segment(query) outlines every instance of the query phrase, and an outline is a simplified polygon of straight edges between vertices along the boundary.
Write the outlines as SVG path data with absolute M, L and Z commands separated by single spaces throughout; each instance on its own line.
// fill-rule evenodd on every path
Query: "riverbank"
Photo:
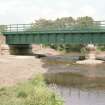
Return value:
M 12 87 L 4 87 L 0 88 L 0 105 L 63 105 L 63 102 L 61 98 L 56 94 L 48 88 L 42 76 L 40 75 L 36 75 L 34 79 L 26 81 L 20 84 L 18 84 Z
M 44 63 L 40 61 L 42 60 L 36 58 L 35 56 L 18 56 L 6 55 L 8 56 L 4 55 L 6 56 L 0 56 L 0 86 L 8 86 L 8 85 L 10 86 L 18 83 L 22 81 L 24 81 L 30 79 L 34 76 L 39 73 L 43 73 L 46 72 L 46 68 L 45 70 L 42 66 L 43 64 Z

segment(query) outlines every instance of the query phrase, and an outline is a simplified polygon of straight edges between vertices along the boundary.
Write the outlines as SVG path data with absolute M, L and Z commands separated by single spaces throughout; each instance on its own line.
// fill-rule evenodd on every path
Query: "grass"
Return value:
M 43 77 L 40 75 L 37 76 L 33 79 L 21 84 L 15 85 L 17 86 L 9 87 L 4 87 L 0 88 L 0 105 L 63 105 L 63 103 L 62 99 L 46 86 L 46 82 L 45 84 Z

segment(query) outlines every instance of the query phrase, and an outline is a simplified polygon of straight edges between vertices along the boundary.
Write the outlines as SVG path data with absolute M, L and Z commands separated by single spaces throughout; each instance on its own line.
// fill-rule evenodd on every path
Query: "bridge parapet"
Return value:
M 78 31 L 76 32 L 80 31 L 78 32 L 83 31 L 90 31 L 88 32 L 95 31 L 105 31 L 105 21 L 93 21 L 92 24 L 87 24 L 83 23 L 82 25 L 75 24 L 69 25 L 71 26 L 57 27 L 53 27 L 53 28 L 50 26 L 46 28 L 46 27 L 41 28 L 39 27 L 40 28 L 37 27 L 36 29 L 35 24 L 16 24 L 4 25 L 0 25 L 0 28 L 1 32 L 5 32 L 3 33 L 8 32 L 46 32 L 46 31 L 48 32 L 52 32 L 56 31 L 54 32 L 59 31 L 57 32 L 62 31 L 70 31 L 68 32 L 73 31 L 75 32 Z

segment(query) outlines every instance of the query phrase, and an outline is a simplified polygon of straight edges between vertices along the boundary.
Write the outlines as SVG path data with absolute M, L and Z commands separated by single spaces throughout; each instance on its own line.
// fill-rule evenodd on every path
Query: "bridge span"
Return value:
M 3 27 L 2 33 L 6 38 L 6 43 L 11 46 L 28 46 L 32 44 L 86 44 L 90 43 L 97 44 L 105 44 L 105 22 L 97 21 L 96 20 L 95 24 L 91 25 L 78 26 L 74 25 L 62 28 L 47 28 L 46 30 L 46 27 L 42 29 L 39 28 L 39 29 L 34 28 L 34 25 L 32 24 L 18 24 L 4 25 L 0 26 Z
M 51 43 L 58 44 L 86 44 L 90 43 L 97 44 L 105 44 L 105 25 L 104 23 L 99 21 L 100 22 L 95 22 L 98 23 L 94 26 L 95 25 L 87 25 L 83 27 L 79 26 L 72 26 L 74 25 L 64 28 L 56 28 L 50 29 L 52 28 L 45 29 L 47 28 L 39 29 L 35 29 L 33 24 L 18 24 L 4 25 L 4 30 L 2 32 L 5 37 L 6 35 L 6 43 L 9 44 L 15 45 L 16 44 L 34 44 L 32 43 L 39 44 L 53 44 Z

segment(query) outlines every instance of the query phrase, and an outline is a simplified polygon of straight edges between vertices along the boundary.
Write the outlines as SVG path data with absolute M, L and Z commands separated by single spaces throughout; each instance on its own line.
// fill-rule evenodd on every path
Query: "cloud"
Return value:
M 105 6 L 104 7 L 105 1 L 101 2 L 99 6 L 99 2 L 101 1 L 95 0 L 96 1 L 92 0 L 59 0 L 1 0 L 0 3 L 0 24 L 20 23 L 28 23 L 40 18 L 54 19 L 58 17 L 63 17 L 70 16 L 75 17 L 82 16 L 86 16 L 86 15 L 94 17 L 100 19 L 104 19 L 105 17 L 103 14 L 104 14 Z
M 84 16 L 88 16 L 95 17 L 96 15 L 96 9 L 94 7 L 87 5 L 85 6 L 84 6 L 81 8 L 80 8 L 79 12 L 81 13 L 78 15 L 82 16 L 80 15 Z

